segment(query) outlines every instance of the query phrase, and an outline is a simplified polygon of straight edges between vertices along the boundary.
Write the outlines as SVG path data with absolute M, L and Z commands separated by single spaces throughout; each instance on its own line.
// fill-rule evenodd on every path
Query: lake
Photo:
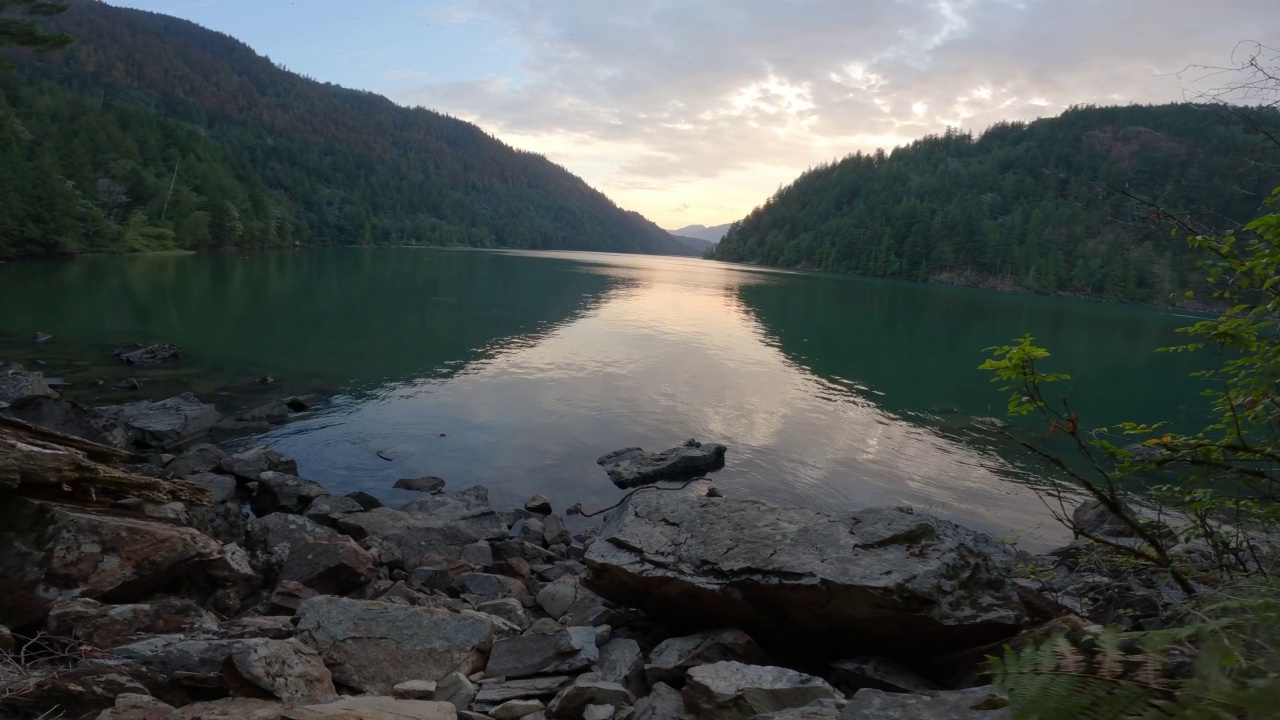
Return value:
M 621 497 L 594 460 L 607 451 L 632 445 L 659 451 L 691 438 L 728 444 L 728 465 L 713 477 L 725 495 L 837 510 L 877 505 L 912 505 L 1038 549 L 1064 536 L 1032 489 L 1049 472 L 972 420 L 1003 415 L 1005 398 L 978 369 L 986 348 L 1028 332 L 1054 351 L 1053 368 L 1075 374 L 1071 400 L 1089 426 L 1150 419 L 1195 420 L 1198 397 L 1189 358 L 1152 352 L 1179 339 L 1174 330 L 1193 319 L 1157 310 L 930 285 L 748 268 L 692 259 L 586 253 L 526 253 L 402 248 L 312 250 L 282 253 L 83 258 L 72 262 L 0 265 L 0 359 L 45 363 L 45 374 L 72 382 L 68 397 L 86 402 L 120 403 L 140 396 L 108 389 L 132 371 L 112 364 L 111 347 L 139 342 L 176 342 L 190 357 L 171 369 L 132 372 L 145 381 L 143 396 L 165 396 L 189 389 L 228 412 L 294 394 L 321 392 L 335 399 L 315 414 L 255 440 L 298 458 L 302 474 L 343 492 L 361 489 L 398 504 L 413 496 L 390 488 L 397 478 L 439 475 L 454 489 L 485 483 L 496 507 L 514 507 L 536 492 L 547 492 L 559 511 L 577 501 L 594 510 Z M 56 336 L 38 347 L 28 339 L 37 330 Z

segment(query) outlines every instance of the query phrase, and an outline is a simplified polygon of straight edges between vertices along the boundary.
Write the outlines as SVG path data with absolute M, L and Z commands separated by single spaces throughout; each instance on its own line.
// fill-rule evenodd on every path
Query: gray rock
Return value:
M 130 442 L 131 435 L 113 414 L 90 408 L 68 401 L 44 397 L 36 397 L 19 404 L 14 404 L 6 413 L 30 423 L 112 447 L 123 448 Z
M 244 544 L 249 521 L 243 509 L 235 478 L 209 473 L 200 473 L 184 478 L 188 481 L 201 484 L 208 488 L 213 496 L 214 502 L 206 506 L 192 506 L 187 509 L 188 524 L 222 543 Z
M 460 712 L 470 706 L 477 696 L 477 691 L 475 686 L 463 672 L 451 672 L 438 681 L 434 700 L 451 703 Z
M 330 674 L 318 652 L 295 640 L 256 639 L 248 641 L 231 654 L 231 665 L 241 679 L 264 691 L 276 699 L 291 705 L 325 704 L 339 700 Z
M 359 504 L 364 511 L 372 510 L 385 507 L 381 500 L 374 496 L 366 492 L 360 491 L 356 491 L 347 494 L 345 497 L 353 500 Z
M 142 366 L 156 366 L 178 361 L 185 356 L 182 350 L 171 344 L 159 344 L 151 346 L 121 349 L 115 350 L 114 355 L 119 361 L 129 365 Z
M 530 627 L 532 622 L 525 610 L 522 602 L 514 598 L 502 598 L 481 603 L 475 607 L 479 611 L 500 618 L 519 628 L 522 632 Z
M 462 558 L 467 562 L 478 567 L 485 568 L 492 566 L 494 563 L 494 557 L 492 549 L 488 542 L 478 542 L 464 547 L 461 552 Z
M 238 420 L 246 422 L 266 422 L 274 424 L 282 423 L 288 419 L 291 411 L 287 404 L 282 401 L 273 401 L 266 404 L 243 412 L 237 416 Z
M 599 651 L 598 672 L 602 680 L 620 684 L 636 695 L 641 695 L 646 687 L 643 654 L 639 645 L 635 640 L 623 638 L 613 638 L 601 645 Z
M 118 696 L 113 707 L 106 710 L 97 716 L 97 720 L 183 720 L 183 715 L 178 710 L 167 704 L 148 695 L 126 693 Z
M 181 675 L 188 678 L 199 677 L 204 678 L 216 688 L 222 684 L 221 674 L 223 663 L 234 653 L 248 647 L 252 641 L 243 639 L 194 639 L 186 635 L 171 634 L 154 636 L 112 649 L 111 653 L 113 657 L 132 661 L 170 676 Z
M 719 444 L 701 444 L 691 439 L 684 445 L 658 453 L 647 452 L 639 448 L 628 448 L 609 453 L 597 459 L 597 464 L 603 466 L 612 482 L 620 488 L 631 488 L 667 479 L 684 479 L 719 469 L 724 466 L 727 447 Z
M 1075 528 L 1095 536 L 1115 538 L 1129 538 L 1137 536 L 1134 530 L 1120 518 L 1096 500 L 1087 500 L 1074 510 L 1072 516 L 1072 524 Z
M 16 648 L 17 640 L 10 629 L 6 626 L 0 625 L 0 653 L 10 653 Z
M 658 683 L 652 687 L 648 696 L 640 698 L 635 705 L 636 715 L 636 720 L 685 720 L 686 716 L 683 698 L 679 691 L 664 683 Z
M 541 519 L 537 518 L 527 518 L 519 524 L 519 528 L 515 530 L 516 536 L 520 541 L 537 546 L 544 544 L 545 540 L 545 525 Z
M 296 582 L 321 593 L 339 594 L 349 592 L 371 581 L 378 574 L 372 555 L 349 538 L 304 517 L 274 513 L 251 521 L 249 533 L 253 547 L 264 556 L 277 572 L 279 580 Z
M 344 517 L 338 523 L 340 529 L 358 540 L 375 538 L 380 548 L 381 561 L 385 564 L 407 570 L 419 566 L 421 559 L 426 553 L 459 558 L 463 547 L 477 542 L 505 536 L 506 530 L 493 514 L 462 518 L 451 518 L 440 515 L 427 516 L 385 508 L 381 508 Z
M 858 692 L 840 714 L 841 720 L 859 720 L 863 718 L 883 718 L 887 720 L 1010 720 L 1014 716 L 1007 699 L 995 687 L 981 687 L 951 692 L 942 692 L 929 696 L 889 693 L 872 689 L 865 689 Z
M 296 461 L 273 450 L 259 449 L 252 449 L 237 453 L 225 459 L 220 463 L 220 467 L 223 472 L 231 474 L 245 481 L 257 481 L 260 475 L 265 472 L 276 472 L 288 475 L 297 475 L 298 469 Z
M 615 706 L 630 705 L 634 703 L 634 696 L 622 686 L 616 683 L 603 681 L 589 673 L 579 677 L 555 697 L 547 707 L 547 716 L 553 718 L 582 718 L 585 708 L 591 705 L 611 705 Z
M 413 586 L 425 590 L 445 590 L 449 588 L 452 582 L 452 576 L 449 568 L 444 562 L 415 568 L 409 575 L 409 583 Z
M 613 705 L 588 705 L 583 709 L 582 720 L 611 720 L 614 718 L 615 708 Z
M 839 720 L 841 713 L 838 709 L 826 707 L 805 707 L 785 710 L 758 716 L 758 720 Z
M 559 544 L 567 545 L 572 542 L 572 536 L 566 528 L 563 521 L 558 515 L 552 514 L 548 514 L 542 520 L 544 528 L 544 541 L 547 546 L 551 546 Z
M 99 410 L 102 415 L 120 423 L 130 435 L 133 442 L 141 447 L 154 448 L 165 448 L 207 435 L 220 422 L 220 417 L 214 405 L 202 403 L 189 392 L 180 396 L 160 401 L 147 401 L 103 408 Z
M 386 693 L 397 684 L 410 680 L 434 680 L 441 682 L 456 669 L 470 674 L 483 666 L 486 653 L 493 642 L 493 625 L 481 614 L 455 614 L 445 610 L 321 596 L 303 601 L 298 612 L 298 638 L 337 663 L 333 676 L 337 682 L 365 692 Z
M 348 497 L 326 495 L 317 498 L 310 503 L 302 514 L 307 518 L 327 527 L 336 528 L 339 520 L 346 515 L 364 511 L 358 502 Z
M 165 466 L 165 470 L 178 477 L 184 477 L 198 473 L 206 473 L 218 468 L 221 462 L 228 457 L 227 453 L 216 445 L 208 444 L 201 444 L 191 448 L 176 459 Z
M 818 700 L 837 698 L 837 692 L 821 679 L 783 668 L 748 665 L 735 662 L 722 662 L 693 668 L 689 671 L 683 694 L 686 709 L 692 717 L 701 720 L 752 720 L 756 716 L 787 709 L 804 707 Z
M 572 678 L 565 676 L 550 676 L 485 684 L 475 697 L 475 703 L 497 704 L 516 699 L 541 698 L 551 698 L 571 682 Z
M 585 627 L 564 628 L 557 625 L 554 631 L 543 633 L 528 632 L 520 636 L 495 641 L 485 672 L 490 677 L 518 678 L 541 674 L 571 673 L 588 668 L 599 659 L 599 650 L 595 643 L 595 632 L 593 628 Z
M 464 573 L 453 580 L 451 587 L 464 595 L 471 595 L 487 599 L 514 598 L 519 599 L 528 595 L 528 590 L 522 582 L 509 577 L 480 573 Z
M 146 603 L 119 605 L 108 605 L 84 597 L 56 604 L 48 615 L 47 631 L 58 637 L 75 640 L 105 650 L 128 644 L 150 635 L 196 632 L 213 632 L 217 627 L 217 619 L 210 613 L 185 598 L 158 598 Z
M 840 689 L 850 693 L 868 688 L 898 693 L 909 693 L 926 694 L 939 689 L 933 684 L 902 664 L 889 658 L 865 656 L 838 662 L 833 664 L 831 677 Z
M 437 493 L 443 490 L 446 485 L 446 481 L 442 478 L 431 476 L 425 476 L 425 477 L 413 479 L 400 479 L 394 484 L 393 488 L 417 492 L 428 493 Z
M 750 664 L 762 663 L 765 658 L 764 651 L 744 632 L 734 629 L 724 629 L 687 636 L 667 639 L 661 643 L 652 651 L 649 662 L 644 668 L 645 675 L 650 683 L 665 682 L 675 684 L 681 683 L 688 670 L 693 667 L 717 662 L 734 661 Z
M 256 516 L 260 517 L 279 512 L 298 515 L 305 511 L 313 500 L 329 494 L 325 488 L 317 483 L 295 476 L 267 470 L 259 475 L 257 489 L 250 501 L 250 506 Z
M 760 640 L 780 645 L 818 647 L 825 651 L 890 654 L 903 651 L 902 637 L 911 637 L 910 653 L 923 656 L 996 642 L 1016 633 L 1028 618 L 1014 586 L 993 558 L 969 539 L 977 533 L 908 509 L 873 509 L 837 515 L 810 510 L 779 508 L 758 501 L 699 497 L 673 492 L 635 494 L 613 513 L 585 557 L 591 571 L 588 586 L 605 597 L 642 609 L 654 619 L 683 627 L 700 621 L 736 625 Z
M 392 696 L 403 699 L 414 699 L 427 700 L 434 699 L 436 694 L 438 685 L 436 681 L 416 680 L 412 680 L 396 684 L 392 689 Z
M 285 402 L 291 411 L 296 412 L 304 412 L 312 409 L 322 404 L 325 401 L 318 395 L 306 395 L 304 396 L 296 396 L 286 399 Z
M 495 720 L 516 720 L 545 710 L 545 703 L 535 699 L 514 699 L 503 703 L 489 712 L 489 716 Z
M 552 511 L 552 505 L 549 499 L 543 494 L 539 493 L 530 498 L 524 505 L 524 509 L 529 512 L 540 515 L 549 515 Z
M 566 614 L 580 598 L 582 593 L 589 592 L 580 586 L 579 580 L 575 576 L 566 574 L 537 592 L 536 598 L 538 605 L 553 618 L 558 620 Z
M 60 395 L 48 385 L 42 373 L 22 370 L 20 366 L 13 366 L 17 369 L 0 370 L 0 402 L 4 402 L 11 406 L 17 406 L 38 398 L 46 398 L 55 399 Z

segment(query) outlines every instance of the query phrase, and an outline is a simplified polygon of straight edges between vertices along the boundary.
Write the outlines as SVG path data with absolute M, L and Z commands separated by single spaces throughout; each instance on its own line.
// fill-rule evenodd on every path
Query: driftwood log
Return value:
M 157 479 L 129 471 L 122 463 L 137 459 L 130 453 L 28 424 L 9 417 L 0 416 L 0 492 L 89 505 L 108 505 L 118 500 L 135 498 L 162 503 L 177 501 L 197 505 L 209 505 L 212 501 L 210 490 L 199 484 L 186 481 Z

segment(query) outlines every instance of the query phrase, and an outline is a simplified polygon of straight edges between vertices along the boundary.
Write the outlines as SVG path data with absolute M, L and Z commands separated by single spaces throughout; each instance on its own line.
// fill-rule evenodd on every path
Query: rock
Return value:
M 679 685 L 689 669 L 701 665 L 727 661 L 735 661 L 750 664 L 762 663 L 765 658 L 764 652 L 747 634 L 735 629 L 722 629 L 688 636 L 666 639 L 651 652 L 649 664 L 644 667 L 645 676 L 650 683 L 664 682 Z
M 451 706 L 444 703 L 376 696 L 345 697 L 332 703 L 294 707 L 272 701 L 250 698 L 231 698 L 189 705 L 181 709 L 182 716 L 188 720 L 457 720 L 457 711 Z
M 356 491 L 347 494 L 345 497 L 358 503 L 364 511 L 368 511 L 384 507 L 382 501 L 369 493 L 361 491 Z
M 222 471 L 246 481 L 257 481 L 262 473 L 270 471 L 290 475 L 296 475 L 298 471 L 297 463 L 292 459 L 272 450 L 252 449 L 237 453 L 223 460 L 219 465 Z
M 158 344 L 146 347 L 124 348 L 115 350 L 114 355 L 119 361 L 129 365 L 142 366 L 155 366 L 175 362 L 185 357 L 185 353 L 175 345 L 169 344 Z
M 520 636 L 502 639 L 495 642 L 485 670 L 486 674 L 491 677 L 520 678 L 540 674 L 572 673 L 589 667 L 599 659 L 599 652 L 595 642 L 594 628 L 584 627 L 565 628 L 557 626 L 554 631 L 546 633 L 528 633 Z
M 353 499 L 345 497 L 326 495 L 317 498 L 311 502 L 303 513 L 303 516 L 315 522 L 332 528 L 336 528 L 341 518 L 352 513 L 361 512 L 365 509 Z
M 524 509 L 529 512 L 540 515 L 547 515 L 552 513 L 552 506 L 550 500 L 543 494 L 539 493 L 530 498 L 524 505 Z
M 53 335 L 46 333 L 37 331 L 31 338 L 32 342 L 36 344 L 43 344 L 51 341 L 54 337 Z
M 582 720 L 611 720 L 614 718 L 615 708 L 613 705 L 588 705 L 583 709 Z
M 73 402 L 58 399 L 37 397 L 15 405 L 6 413 L 29 423 L 112 447 L 123 448 L 130 442 L 130 435 L 117 419 L 99 410 L 88 408 Z
M 475 607 L 480 612 L 502 619 L 519 628 L 522 632 L 530 627 L 532 622 L 526 613 L 522 602 L 514 598 L 502 598 L 481 603 Z
M 849 693 L 868 688 L 897 693 L 927 694 L 939 689 L 907 667 L 896 661 L 887 658 L 871 656 L 864 656 L 832 664 L 832 678 L 841 689 Z
M 199 473 L 206 473 L 220 467 L 223 460 L 229 457 L 227 453 L 217 446 L 210 444 L 201 444 L 189 449 L 175 460 L 164 466 L 165 470 L 178 477 L 184 477 Z
M 333 675 L 337 682 L 364 692 L 389 692 L 394 685 L 409 680 L 441 680 L 457 669 L 470 674 L 483 666 L 486 654 L 493 642 L 493 625 L 485 616 L 477 614 L 455 614 L 444 610 L 322 596 L 304 600 L 298 611 L 298 638 L 338 663 Z
M 494 563 L 488 570 L 494 574 L 502 575 L 523 581 L 528 579 L 531 575 L 531 569 L 528 563 L 522 558 L 517 557 Z
M 1120 518 L 1096 500 L 1087 500 L 1074 510 L 1072 516 L 1072 525 L 1079 530 L 1099 537 L 1120 538 L 1127 538 L 1136 537 L 1134 530 Z
M 451 587 L 460 593 L 466 595 L 472 595 L 487 599 L 514 598 L 523 598 L 529 593 L 524 584 L 517 580 L 504 576 L 481 573 L 467 573 L 454 578 Z
M 758 716 L 758 720 L 838 720 L 841 716 L 840 710 L 829 707 L 805 707 L 785 710 Z
M 39 620 L 59 601 L 80 597 L 128 602 L 146 597 L 158 590 L 188 580 L 208 583 L 209 574 L 224 558 L 222 545 L 192 528 L 180 527 L 164 522 L 49 502 L 12 498 L 0 504 L 0 546 L 8 549 L 0 555 L 0 577 L 5 578 L 5 591 L 0 594 L 0 623 L 20 627 Z
M 543 702 L 535 699 L 514 699 L 499 705 L 487 714 L 495 720 L 517 720 L 544 710 L 545 706 Z
M 451 586 L 452 576 L 447 563 L 442 560 L 415 569 L 409 573 L 409 581 L 411 585 L 426 590 L 446 590 Z
M 586 707 L 590 705 L 631 705 L 634 701 L 632 694 L 619 684 L 600 680 L 591 673 L 579 677 L 570 685 L 559 693 L 547 707 L 547 716 L 553 718 L 581 718 Z
M 536 598 L 539 606 L 553 618 L 558 620 L 566 614 L 585 590 L 580 587 L 579 580 L 575 576 L 566 574 L 557 580 L 549 584 L 537 593 Z
M 143 636 L 208 631 L 217 627 L 217 619 L 210 613 L 185 598 L 159 598 L 147 603 L 124 605 L 106 605 L 88 597 L 58 603 L 50 611 L 47 622 L 47 631 L 54 636 L 70 639 L 105 650 L 135 642 Z
M 218 636 L 228 639 L 273 639 L 280 640 L 292 638 L 294 631 L 294 627 L 290 618 L 284 617 L 250 616 L 234 620 L 225 621 L 220 624 L 217 632 Z
M 296 582 L 321 593 L 338 594 L 349 592 L 371 581 L 378 574 L 371 554 L 348 538 L 303 517 L 275 513 L 252 521 L 249 533 L 253 546 L 268 559 L 271 566 L 276 569 L 280 580 Z
M 230 664 L 239 678 L 285 703 L 292 705 L 324 704 L 336 701 L 338 697 L 331 676 L 320 656 L 315 650 L 295 640 L 256 639 L 247 641 L 230 656 Z
M 195 505 L 187 508 L 187 518 L 191 526 L 222 543 L 244 544 L 248 524 L 248 519 L 242 507 L 236 480 L 230 476 L 207 473 L 201 473 L 185 478 L 190 482 L 197 483 L 209 489 L 213 499 L 212 505 Z
M 419 560 L 426 554 L 446 555 L 456 558 L 461 556 L 462 548 L 477 542 L 506 536 L 506 529 L 493 514 L 464 517 L 451 517 L 443 514 L 423 515 L 386 508 L 380 508 L 342 518 L 337 522 L 340 529 L 358 540 L 373 539 L 379 544 L 382 563 L 407 570 L 419 566 Z
M 142 390 L 142 383 L 139 379 L 132 378 L 127 378 L 112 386 L 113 390 L 117 390 L 131 392 L 136 392 Z
M 283 580 L 279 582 L 272 593 L 268 605 L 268 612 L 278 615 L 294 616 L 304 600 L 314 597 L 320 594 L 296 581 Z
M 99 412 L 105 416 L 119 422 L 131 436 L 132 441 L 141 447 L 152 448 L 167 448 L 208 434 L 220 421 L 220 417 L 214 405 L 203 404 L 189 392 L 180 396 L 160 401 L 147 401 L 103 408 Z
M 18 406 L 38 398 L 45 398 L 56 399 L 60 395 L 48 385 L 42 373 L 25 371 L 18 366 L 18 369 L 0 370 L 0 402 L 5 402 L 12 406 Z
M 620 684 L 636 695 L 642 694 L 646 687 L 643 654 L 639 645 L 635 640 L 623 638 L 613 638 L 601 645 L 599 651 L 598 672 L 602 680 Z
M 258 385 L 268 386 L 274 384 L 276 381 L 272 376 L 268 375 L 264 375 L 256 381 Z
M 697 497 L 671 492 L 634 494 L 610 519 L 586 554 L 590 588 L 675 627 L 695 627 L 701 623 L 733 624 L 765 643 L 846 657 L 855 653 L 909 654 L 919 657 L 995 642 L 1015 634 L 1028 618 L 1017 591 L 973 532 L 908 509 L 872 509 L 838 515 L 809 510 L 774 507 L 758 501 Z M 913 638 L 908 650 L 902 637 Z
M 873 689 L 865 689 L 858 692 L 842 712 L 840 718 L 882 718 L 890 720 L 1010 720 L 1014 716 L 1007 699 L 994 687 L 980 687 L 961 691 L 935 693 L 931 696 L 889 693 Z
M 485 568 L 494 565 L 494 558 L 492 549 L 488 542 L 478 542 L 464 547 L 461 552 L 463 560 L 478 567 Z
M 548 514 L 543 518 L 544 536 L 544 541 L 547 546 L 551 546 L 559 544 L 568 545 L 572 542 L 572 537 L 566 528 L 563 521 L 559 516 L 552 514 Z
M 325 488 L 317 483 L 294 476 L 272 471 L 259 474 L 257 490 L 250 501 L 250 506 L 256 516 L 260 517 L 278 512 L 298 515 L 304 512 L 312 501 L 329 493 Z
M 394 484 L 393 488 L 417 492 L 428 493 L 436 493 L 442 491 L 446 484 L 445 480 L 441 478 L 432 476 L 427 476 L 422 478 L 412 479 L 400 479 Z
M 317 395 L 308 395 L 304 396 L 296 396 L 286 399 L 285 402 L 289 409 L 294 412 L 303 412 L 308 411 L 318 406 L 323 403 L 323 399 Z
M 419 699 L 426 700 L 433 699 L 437 691 L 437 682 L 424 680 L 410 680 L 395 685 L 392 689 L 392 696 L 403 699 Z
M 640 699 L 635 705 L 636 715 L 636 720 L 685 720 L 686 716 L 683 698 L 680 692 L 663 683 L 658 683 L 651 688 L 649 695 Z
M 177 709 L 149 695 L 133 694 L 125 693 L 116 698 L 114 707 L 104 711 L 97 716 L 97 720 L 182 720 L 183 716 Z
M 273 401 L 266 404 L 243 412 L 238 415 L 237 419 L 244 422 L 265 422 L 273 424 L 278 424 L 287 420 L 291 412 L 287 404 L 281 401 Z
M 684 445 L 659 453 L 647 452 L 639 448 L 629 448 L 612 452 L 601 457 L 595 462 L 604 467 L 611 481 L 620 488 L 631 488 L 667 479 L 685 479 L 719 469 L 724 466 L 727 447 L 717 444 L 703 444 L 690 440 Z
M 474 700 L 477 696 L 477 691 L 475 686 L 466 676 L 463 672 L 451 672 L 438 681 L 435 700 L 450 703 L 459 711 L 465 710 Z
M 552 676 L 500 682 L 484 685 L 475 697 L 475 703 L 497 704 L 516 699 L 543 698 L 550 698 L 571 682 L 571 678 L 567 676 Z
M 201 638 L 178 634 L 150 636 L 142 640 L 112 649 L 112 657 L 131 661 L 171 677 L 181 676 L 183 684 L 217 688 L 224 686 L 222 671 L 223 663 L 234 653 L 248 646 L 251 641 L 245 639 Z
M 540 546 L 545 543 L 545 525 L 540 518 L 527 518 L 519 524 L 518 528 L 513 529 L 514 535 L 522 542 Z
M 800 708 L 819 700 L 837 698 L 835 690 L 821 679 L 783 668 L 748 665 L 735 662 L 722 662 L 695 667 L 689 670 L 683 694 L 686 709 L 692 717 L 698 720 L 750 720 L 759 715 L 792 708 Z

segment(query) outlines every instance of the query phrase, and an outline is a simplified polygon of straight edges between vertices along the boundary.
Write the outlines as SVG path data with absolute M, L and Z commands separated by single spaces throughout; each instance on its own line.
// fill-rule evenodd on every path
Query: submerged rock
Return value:
M 16 406 L 38 398 L 58 398 L 59 394 L 49 386 L 42 373 L 23 370 L 21 365 L 14 365 L 7 368 L 0 367 L 0 402 L 7 403 L 12 406 Z
M 119 361 L 129 365 L 142 366 L 155 366 L 175 362 L 185 357 L 185 353 L 175 345 L 169 344 L 158 344 L 146 347 L 124 348 L 115 350 L 114 355 Z
M 620 488 L 630 488 L 667 479 L 683 479 L 719 469 L 724 466 L 724 460 L 727 448 L 719 444 L 703 444 L 692 439 L 681 446 L 658 453 L 648 452 L 638 448 L 628 448 L 611 452 L 596 460 L 606 471 L 611 481 Z
M 974 546 L 971 531 L 908 509 L 872 509 L 837 515 L 810 510 L 779 508 L 756 501 L 700 497 L 667 492 L 634 494 L 609 520 L 585 556 L 591 572 L 587 585 L 608 599 L 644 610 L 654 618 L 677 627 L 694 628 L 703 623 L 737 626 L 767 644 L 796 647 L 836 658 L 868 653 L 918 657 L 995 642 L 1015 634 L 1028 618 L 1014 586 L 991 556 Z
M 423 478 L 409 479 L 400 479 L 394 484 L 393 488 L 425 493 L 437 493 L 443 490 L 446 484 L 445 480 L 441 478 L 432 476 L 421 477 Z

